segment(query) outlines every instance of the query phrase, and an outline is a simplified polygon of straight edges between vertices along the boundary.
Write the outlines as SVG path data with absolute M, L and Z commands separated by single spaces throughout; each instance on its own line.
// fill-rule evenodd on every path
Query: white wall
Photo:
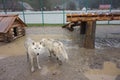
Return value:
M 83 12 L 85 11 L 65 11 L 65 14 L 63 15 L 64 12 L 62 11 L 45 11 L 43 12 L 44 14 L 43 13 L 44 19 L 44 23 L 47 24 L 63 24 L 64 22 L 65 21 L 66 24 L 68 22 L 66 22 L 66 14 L 69 13 L 78 13 L 78 14 Z M 26 23 L 30 23 L 37 24 L 35 23 L 40 24 L 43 22 L 42 19 L 42 12 L 41 11 L 26 11 L 25 13 L 24 11 L 25 17 L 25 21 Z M 24 22 L 23 13 L 23 12 L 7 12 L 7 14 L 19 14 L 19 16 Z M 105 11 L 101 10 L 88 10 L 88 12 L 109 12 L 109 10 L 103 10 Z M 120 24 L 120 20 L 115 20 L 113 21 L 109 21 L 110 24 Z M 108 21 L 97 21 L 97 24 L 108 24 Z M 112 10 L 112 12 L 120 12 L 120 10 Z M 1 14 L 4 14 L 4 12 L 1 12 Z M 64 19 L 65 19 L 64 21 L 63 19 Z

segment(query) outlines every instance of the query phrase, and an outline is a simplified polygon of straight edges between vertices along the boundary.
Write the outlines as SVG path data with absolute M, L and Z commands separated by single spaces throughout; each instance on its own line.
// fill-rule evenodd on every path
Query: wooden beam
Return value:
M 71 22 L 82 21 L 92 21 L 97 20 L 95 21 L 100 21 L 113 20 L 120 20 L 120 16 L 116 17 L 111 17 L 113 16 L 108 17 L 104 16 L 102 17 L 77 17 L 69 18 L 68 16 L 67 21 L 67 22 Z
M 83 44 L 84 48 L 93 49 L 95 48 L 95 33 L 96 25 L 96 21 L 87 21 L 86 24 L 86 28 L 87 26 L 86 31 L 85 38 Z
M 71 22 L 80 21 L 92 21 L 90 20 L 94 21 L 97 20 L 95 21 L 99 21 L 112 20 L 120 20 L 120 13 L 109 13 L 111 14 L 107 13 L 101 13 L 103 14 L 95 13 L 88 13 L 84 14 L 67 14 L 67 22 Z

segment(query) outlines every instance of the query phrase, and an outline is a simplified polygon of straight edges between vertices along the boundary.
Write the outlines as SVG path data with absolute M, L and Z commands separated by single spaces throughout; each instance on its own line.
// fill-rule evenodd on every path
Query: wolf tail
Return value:
M 62 44 L 61 48 L 62 54 L 65 59 L 68 60 L 68 56 L 64 46 Z

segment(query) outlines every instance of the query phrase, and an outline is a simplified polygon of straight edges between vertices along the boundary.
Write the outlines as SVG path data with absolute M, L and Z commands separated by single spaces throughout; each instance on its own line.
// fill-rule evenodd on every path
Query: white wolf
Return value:
M 39 55 L 43 53 L 43 51 L 42 53 L 43 47 L 40 42 L 36 42 L 33 40 L 29 38 L 27 38 L 25 42 L 25 47 L 27 51 L 27 59 L 30 60 L 31 68 L 31 72 L 34 72 L 34 59 L 37 59 L 37 65 L 40 70 L 41 68 L 39 62 Z
M 42 40 L 40 41 L 44 47 L 45 47 L 49 50 L 50 56 L 51 58 L 52 55 L 56 56 L 57 60 L 61 62 L 59 64 L 61 65 L 63 60 L 67 61 L 68 60 L 68 56 L 64 46 L 62 42 L 52 39 L 48 39 L 42 38 L 44 39 L 40 39 Z

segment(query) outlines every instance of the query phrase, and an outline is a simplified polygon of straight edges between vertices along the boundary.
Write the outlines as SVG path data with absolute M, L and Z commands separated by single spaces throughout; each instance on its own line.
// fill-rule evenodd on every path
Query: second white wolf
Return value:
M 59 62 L 60 60 L 59 64 L 62 64 L 62 61 L 67 61 L 68 60 L 68 56 L 64 46 L 62 42 L 52 39 L 42 38 L 44 39 L 40 39 L 42 40 L 40 41 L 44 47 L 45 47 L 49 50 L 50 56 L 51 58 L 52 55 L 56 57 Z

